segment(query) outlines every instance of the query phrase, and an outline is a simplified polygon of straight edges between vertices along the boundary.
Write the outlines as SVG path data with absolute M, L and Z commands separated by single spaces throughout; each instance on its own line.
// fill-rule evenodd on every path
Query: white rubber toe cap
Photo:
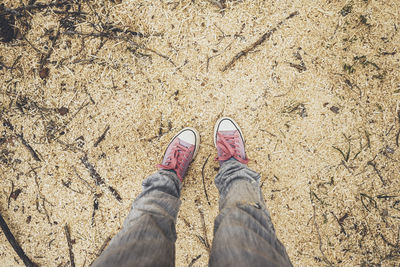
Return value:
M 183 131 L 178 135 L 179 139 L 189 144 L 194 145 L 196 144 L 196 136 L 195 132 L 189 129 L 186 129 Z
M 227 119 L 223 119 L 219 124 L 219 126 L 217 130 L 218 131 L 232 131 L 237 130 L 236 126 L 235 125 L 232 121 L 233 120 Z

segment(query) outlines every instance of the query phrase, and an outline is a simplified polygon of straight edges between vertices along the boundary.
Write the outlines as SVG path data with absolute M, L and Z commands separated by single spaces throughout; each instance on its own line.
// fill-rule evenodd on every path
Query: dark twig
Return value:
M 209 246 L 205 240 L 201 235 L 196 235 L 200 242 L 203 244 L 207 251 L 209 250 Z
M 299 73 L 303 72 L 307 70 L 307 68 L 300 53 L 300 49 L 301 49 L 300 47 L 299 50 L 293 55 L 297 58 L 296 59 L 300 61 L 300 64 L 295 64 L 290 62 L 289 65 L 294 68 L 298 70 Z
M 202 212 L 201 208 L 198 208 L 198 209 L 200 216 L 202 225 L 203 235 L 205 237 L 198 236 L 200 240 L 205 246 L 209 254 L 210 254 L 210 244 L 208 239 L 207 230 L 205 222 L 203 210 Z
M 15 136 L 19 137 L 19 138 L 24 146 L 26 147 L 31 154 L 33 158 L 37 161 L 41 161 L 41 160 L 38 155 L 37 153 L 29 144 L 24 138 L 22 133 Z
M 11 183 L 11 190 L 10 194 L 8 198 L 8 208 L 9 208 L 12 195 L 13 195 L 14 189 L 14 184 L 12 180 Z
M 110 127 L 108 124 L 104 132 L 103 133 L 97 140 L 94 144 L 94 147 L 97 147 L 101 141 L 102 142 L 104 140 L 106 135 L 110 128 Z
M 75 167 L 73 167 L 76 175 L 77 175 L 77 176 L 85 185 L 91 192 L 95 192 L 95 188 L 94 188 L 85 180 L 80 176 Z
M 4 126 L 8 128 L 12 131 L 14 131 L 14 127 L 11 123 L 10 121 L 5 119 L 4 121 L 3 119 L 3 126 Z
M 95 222 L 95 214 L 99 207 L 99 204 L 98 199 L 96 194 L 95 193 L 94 197 L 92 218 L 92 226 L 94 226 Z
M 386 56 L 391 55 L 391 56 L 396 55 L 397 52 L 395 51 L 391 52 L 382 52 L 382 55 Z
M 133 34 L 128 32 L 129 34 L 130 35 L 119 36 L 114 32 L 105 32 L 93 33 L 95 32 L 87 33 L 73 30 L 69 30 L 64 32 L 64 34 L 69 35 L 75 35 L 87 37 L 91 37 L 106 38 L 116 40 L 121 40 L 125 41 L 134 47 L 136 47 L 143 50 L 151 52 L 163 58 L 175 67 L 177 67 L 176 63 L 169 57 L 143 45 L 139 44 L 131 39 L 131 38 Z
M 75 267 L 74 256 L 72 245 L 71 235 L 70 234 L 70 230 L 68 225 L 67 223 L 64 227 L 64 229 L 68 245 L 69 250 L 69 254 L 71 267 Z
M 267 177 L 265 177 L 261 183 L 260 185 L 260 189 L 262 189 L 265 181 L 266 181 Z
M 89 14 L 88 13 L 79 11 L 73 12 L 75 11 L 69 12 L 71 11 L 64 11 L 54 10 L 53 12 L 56 14 L 63 14 L 71 16 L 80 17 L 86 17 L 84 16 Z
M 376 210 L 378 208 L 377 203 L 372 197 L 364 193 L 360 193 L 360 199 L 362 204 L 367 211 L 370 212 L 370 208 L 369 210 L 368 205 L 372 205 Z M 369 203 L 367 203 L 363 202 L 367 199 Z
M 319 231 L 319 227 L 317 223 L 316 222 L 316 209 L 314 204 L 312 202 L 313 210 L 313 223 L 317 232 L 319 243 L 319 249 L 322 255 L 323 259 L 325 262 L 327 264 L 332 267 L 333 267 L 333 264 L 329 261 L 325 255 L 322 245 L 322 239 Z
M 81 158 L 81 161 L 83 165 L 87 168 L 89 172 L 91 177 L 95 180 L 97 185 L 104 185 L 105 183 L 103 179 L 95 169 L 93 165 L 89 162 L 88 163 L 88 158 L 86 154 L 85 156 Z
M 376 168 L 376 163 L 372 160 L 370 161 L 369 162 L 368 160 L 367 165 L 372 166 L 375 171 L 379 177 L 383 185 L 386 185 L 386 183 L 377 167 Z
M 14 61 L 12 65 L 10 66 L 5 65 L 4 63 L 0 61 L 0 66 L 6 68 L 8 71 L 9 69 L 11 74 L 12 74 L 14 69 L 16 69 L 16 67 L 15 67 L 18 62 L 22 57 L 22 55 L 19 55 Z
M 98 257 L 103 251 L 111 240 L 112 239 L 109 235 L 104 241 L 97 254 Z
M 319 249 L 322 255 L 324 262 L 330 266 L 333 267 L 333 264 L 329 261 L 325 255 L 322 245 L 322 239 L 319 231 L 319 227 L 316 221 L 316 209 L 315 204 L 313 200 L 313 194 L 318 201 L 319 199 L 316 194 L 312 191 L 310 189 L 310 198 L 311 204 L 313 208 L 313 213 L 312 220 L 313 218 L 313 223 L 317 232 L 319 243 Z M 321 203 L 322 205 L 322 202 Z
M 305 71 L 307 70 L 306 66 L 302 64 L 298 64 L 292 63 L 291 62 L 289 63 L 290 67 L 295 68 L 299 73 L 300 71 L 300 73 Z
M 117 191 L 117 190 L 110 186 L 107 186 L 108 189 L 115 198 L 116 198 L 120 203 L 122 199 Z
M 142 37 L 147 37 L 149 36 L 145 35 L 144 34 L 139 32 L 133 31 L 126 29 L 125 30 L 117 27 L 111 24 L 107 24 L 105 25 L 104 26 L 105 30 L 109 30 L 114 33 L 124 33 L 129 34 L 133 36 Z
M 47 210 L 45 203 L 48 201 L 42 196 L 40 196 L 42 200 L 42 205 L 44 212 L 44 213 L 46 216 L 47 220 L 50 225 L 52 225 L 51 219 L 48 211 Z
M 208 204 L 211 205 L 209 199 L 205 184 L 205 179 L 204 170 L 209 158 L 212 155 L 210 154 L 206 159 L 202 167 L 202 179 L 204 191 Z
M 314 203 L 313 200 L 314 198 L 318 200 L 322 205 L 325 205 L 325 202 L 316 195 L 316 193 L 310 190 L 310 198 L 312 203 Z
M 399 129 L 396 136 L 396 143 L 397 147 L 399 147 L 399 143 L 400 131 L 400 111 L 399 109 L 397 116 L 398 114 Z
M 367 130 L 365 130 L 365 134 L 367 139 L 367 144 L 368 148 L 371 148 L 371 144 L 369 132 L 368 134 Z
M 64 186 L 72 191 L 76 193 L 83 194 L 80 190 L 74 190 L 76 189 L 71 188 L 71 181 L 67 181 L 67 182 L 63 180 L 61 180 L 63 186 Z
M 51 55 L 54 50 L 55 45 L 58 39 L 59 39 L 60 33 L 60 27 L 58 27 L 56 34 L 52 38 L 52 44 L 50 48 L 48 50 L 47 54 L 43 55 L 42 53 L 42 57 L 41 57 L 39 70 L 42 70 L 46 64 L 47 60 L 49 59 Z
M 52 224 L 51 219 L 46 207 L 46 202 L 52 206 L 54 206 L 54 205 L 45 199 L 41 192 L 40 187 L 38 173 L 37 175 L 36 169 L 40 168 L 42 167 L 38 167 L 34 168 L 28 163 L 29 164 L 31 169 L 29 172 L 29 173 L 33 172 L 34 176 L 35 183 L 37 187 L 38 193 L 38 194 L 36 197 L 36 207 L 37 211 L 41 214 L 45 214 L 48 222 L 51 226 Z M 40 203 L 39 202 L 39 197 L 42 201 L 42 203 L 41 204 L 44 212 L 41 211 L 39 207 Z
M 44 53 L 37 48 L 24 36 L 22 36 L 22 39 L 28 43 L 35 51 L 42 55 L 44 55 Z
M 227 64 L 222 68 L 222 72 L 224 72 L 230 68 L 234 65 L 236 61 L 245 56 L 249 53 L 253 51 L 256 47 L 260 45 L 270 38 L 278 29 L 284 22 L 298 15 L 300 13 L 297 11 L 292 13 L 287 17 L 283 20 L 278 23 L 275 27 L 270 30 L 266 32 L 254 43 L 249 47 L 235 55 L 228 64 Z
M 379 194 L 381 195 L 377 195 L 376 198 L 381 199 L 387 200 L 389 199 L 395 198 L 399 197 L 396 195 L 390 196 L 392 195 L 385 195 Z
M 347 236 L 347 234 L 345 230 L 343 224 L 343 220 L 348 216 L 347 212 L 341 219 L 337 219 L 339 218 L 334 214 L 335 213 L 331 211 L 331 213 L 334 217 L 338 223 L 340 227 L 341 231 L 340 232 Z
M 1 228 L 4 233 L 4 234 L 11 245 L 22 261 L 24 262 L 25 266 L 30 267 L 36 267 L 37 265 L 30 260 L 22 249 L 18 242 L 16 240 L 14 236 L 11 232 L 9 228 L 1 214 L 0 212 L 0 224 Z
M 379 233 L 379 234 L 384 242 L 385 243 L 390 246 L 394 248 L 398 248 L 399 247 L 395 245 L 397 244 L 394 244 L 387 240 L 383 234 L 381 233 Z
M 201 254 L 192 259 L 189 265 L 188 266 L 188 267 L 192 267 L 197 260 L 201 257 Z
M 333 146 L 331 147 L 338 151 L 340 152 L 343 157 L 346 163 L 347 162 L 348 162 L 350 157 L 351 147 L 350 140 L 348 144 L 348 149 L 346 153 L 346 154 L 340 149 L 337 147 Z
M 87 155 L 86 155 L 81 158 L 81 160 L 82 164 L 87 168 L 89 172 L 91 177 L 95 180 L 97 185 L 101 186 L 102 185 L 106 186 L 113 196 L 114 196 L 120 203 L 122 199 L 118 192 L 113 187 L 106 185 L 104 180 L 95 169 L 93 165 L 88 161 L 88 159 Z

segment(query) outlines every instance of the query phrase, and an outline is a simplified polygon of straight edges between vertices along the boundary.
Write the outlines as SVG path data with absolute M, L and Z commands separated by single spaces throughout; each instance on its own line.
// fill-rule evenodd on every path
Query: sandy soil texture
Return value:
M 143 179 L 154 172 L 171 137 L 185 126 L 197 127 L 202 139 L 200 149 L 184 183 L 181 209 L 177 221 L 176 266 L 207 266 L 213 234 L 213 221 L 218 212 L 218 193 L 213 181 L 218 169 L 212 137 L 214 123 L 222 115 L 236 118 L 244 132 L 250 167 L 261 173 L 263 193 L 278 235 L 295 266 L 398 266 L 400 262 L 400 139 L 400 2 L 396 0 L 296 0 L 289 1 L 234 0 L 91 0 L 85 1 L 3 0 L 0 12 L 0 212 L 28 257 L 40 266 L 89 266 L 120 228 L 133 200 L 140 192 Z M 4 235 L 0 232 L 0 266 L 24 266 Z M 202 172 L 209 200 L 204 194 Z

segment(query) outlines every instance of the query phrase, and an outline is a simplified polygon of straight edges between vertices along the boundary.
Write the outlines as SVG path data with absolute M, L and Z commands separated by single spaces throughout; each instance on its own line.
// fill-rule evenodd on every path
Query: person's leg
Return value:
M 175 266 L 175 247 L 176 235 L 175 224 L 180 204 L 179 198 L 181 189 L 182 181 L 187 171 L 189 165 L 195 156 L 198 149 L 199 137 L 197 132 L 194 129 L 186 128 L 173 138 L 165 153 L 162 164 L 158 165 L 160 171 L 148 177 L 143 183 L 143 191 L 133 203 L 131 210 L 124 222 L 123 227 L 119 233 L 111 240 L 109 245 L 94 263 L 92 266 Z
M 216 144 L 221 165 L 220 170 L 215 180 L 216 185 L 220 193 L 220 213 L 215 220 L 214 229 L 214 238 L 209 262 L 209 266 L 292 266 L 284 247 L 277 238 L 259 186 L 260 175 L 247 167 L 247 159 L 244 150 L 243 138 L 239 127 L 232 119 L 226 118 L 218 122 L 216 128 Z

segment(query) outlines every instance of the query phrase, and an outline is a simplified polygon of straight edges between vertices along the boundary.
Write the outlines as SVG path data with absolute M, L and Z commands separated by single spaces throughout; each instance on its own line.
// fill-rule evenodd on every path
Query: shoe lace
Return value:
M 217 133 L 218 138 L 217 145 L 217 146 L 221 149 L 222 153 L 219 157 L 216 158 L 216 160 L 223 161 L 227 160 L 233 157 L 240 162 L 244 164 L 248 164 L 248 159 L 246 158 L 243 159 L 240 155 L 240 144 L 241 140 L 238 138 L 240 138 L 237 132 L 235 134 L 231 135 L 224 135 L 218 132 Z
M 188 148 L 178 143 L 176 144 L 175 144 L 170 153 L 165 163 L 166 164 L 158 164 L 157 167 L 161 169 L 170 170 L 174 170 L 181 181 L 183 180 L 183 169 L 185 165 L 185 163 L 188 159 L 189 155 L 192 151 L 193 147 Z

